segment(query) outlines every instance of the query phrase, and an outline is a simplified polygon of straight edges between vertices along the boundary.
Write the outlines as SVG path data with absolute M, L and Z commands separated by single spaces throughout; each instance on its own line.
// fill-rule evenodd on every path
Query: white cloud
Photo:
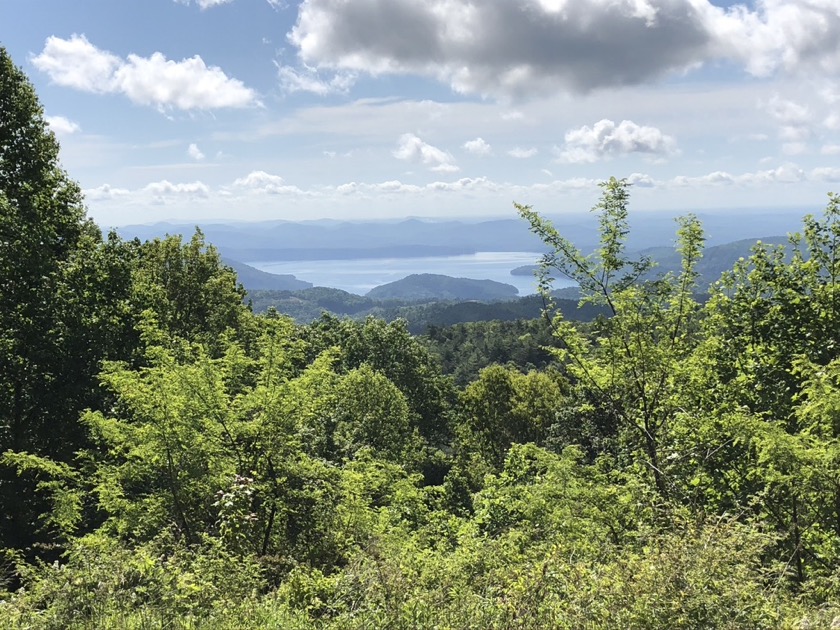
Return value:
M 729 56 L 744 63 L 747 70 L 756 76 L 768 76 L 778 71 L 797 72 L 803 71 L 834 75 L 840 70 L 840 15 L 836 0 L 761 0 L 752 11 L 743 4 L 736 5 L 725 13 L 718 11 L 710 23 L 715 30 L 720 44 Z
M 87 40 L 85 36 L 73 35 L 68 41 L 54 36 L 47 37 L 43 51 L 32 59 L 34 66 L 39 70 L 47 73 L 56 84 L 87 92 L 102 93 L 115 91 L 114 82 L 114 74 L 123 62 L 119 57 L 97 48 Z
M 638 173 L 633 173 L 627 177 L 627 181 L 634 186 L 645 188 L 651 188 L 657 186 L 658 184 L 652 177 L 646 174 Z
M 194 4 L 196 4 L 203 10 L 232 2 L 234 0 L 195 0 Z M 190 0 L 174 0 L 178 3 L 187 5 L 191 4 Z
M 172 196 L 208 197 L 210 193 L 209 187 L 205 184 L 199 181 L 187 183 L 173 183 L 167 180 L 149 183 L 143 188 L 143 192 L 149 193 L 159 197 Z
M 822 169 L 815 169 L 810 177 L 798 165 L 787 163 L 776 168 L 752 172 L 748 172 L 737 175 L 722 171 L 717 171 L 701 176 L 677 176 L 665 183 L 670 187 L 702 187 L 726 185 L 757 186 L 772 184 L 791 184 L 806 181 L 813 177 L 813 173 Z
M 355 73 L 342 72 L 334 73 L 332 77 L 322 78 L 319 72 L 313 68 L 305 67 L 301 69 L 296 69 L 290 66 L 278 65 L 278 76 L 281 87 L 286 93 L 301 92 L 307 92 L 323 96 L 335 93 L 347 93 L 355 82 L 357 77 Z
M 840 117 L 837 113 L 833 113 L 826 117 L 823 123 L 825 127 L 833 131 L 840 131 Z
M 736 183 L 736 177 L 727 172 L 719 171 L 700 176 L 687 176 L 681 175 L 673 178 L 666 184 L 673 187 L 704 186 L 710 186 L 728 185 Z
M 296 24 L 289 37 L 304 64 L 319 68 L 373 74 L 410 74 L 428 76 L 449 84 L 456 92 L 513 97 L 562 91 L 587 92 L 595 88 L 639 84 L 714 61 L 734 61 L 754 75 L 766 76 L 778 72 L 816 72 L 834 76 L 840 69 L 840 16 L 836 0 L 759 0 L 752 9 L 745 3 L 722 9 L 708 0 L 521 0 L 517 2 L 474 2 L 470 0 L 353 0 L 302 0 Z
M 187 154 L 193 159 L 197 161 L 201 161 L 205 158 L 204 154 L 195 143 L 191 143 L 187 150 Z
M 508 155 L 514 158 L 519 159 L 526 159 L 534 156 L 538 153 L 538 149 L 534 147 L 528 148 L 524 148 L 516 147 L 508 151 Z
M 805 172 L 801 168 L 794 164 L 788 163 L 780 166 L 774 169 L 745 174 L 740 176 L 737 181 L 740 183 L 744 183 L 753 185 L 757 184 L 774 183 L 793 183 L 802 181 L 808 178 Z
M 779 139 L 783 141 L 783 151 L 787 154 L 796 154 L 803 153 L 807 148 L 805 142 L 812 137 L 812 115 L 807 107 L 793 101 L 783 99 L 775 94 L 764 106 L 766 110 L 779 125 L 778 134 Z
M 45 116 L 44 120 L 57 135 L 69 135 L 80 131 L 80 126 L 76 123 L 62 116 Z
M 398 148 L 392 154 L 398 159 L 408 161 L 418 161 L 430 168 L 430 170 L 440 172 L 455 172 L 461 169 L 454 163 L 454 159 L 451 154 L 427 143 L 414 134 L 407 133 L 400 136 Z
M 559 152 L 560 161 L 571 163 L 591 163 L 604 159 L 634 153 L 641 153 L 656 156 L 666 156 L 676 153 L 676 141 L 655 127 L 641 126 L 627 119 L 616 125 L 612 120 L 604 119 L 590 127 L 586 126 L 568 131 L 565 135 L 565 144 Z
M 555 178 L 550 171 L 542 171 L 545 181 L 519 184 L 482 177 L 447 180 L 443 178 L 423 184 L 393 180 L 368 182 L 357 180 L 339 184 L 301 188 L 287 182 L 281 177 L 258 169 L 226 185 L 210 187 L 201 182 L 173 183 L 167 180 L 154 182 L 134 191 L 105 185 L 84 191 L 94 212 L 120 212 L 134 222 L 141 208 L 146 221 L 155 211 L 160 219 L 173 218 L 173 213 L 185 212 L 184 219 L 197 209 L 223 218 L 233 203 L 243 209 L 243 216 L 267 218 L 276 217 L 276 199 L 279 194 L 295 200 L 296 218 L 305 219 L 327 204 L 345 208 L 362 207 L 382 218 L 393 216 L 394 207 L 412 207 L 420 214 L 442 214 L 448 209 L 464 208 L 480 199 L 480 207 L 497 204 L 500 198 L 521 200 L 548 207 L 562 196 L 575 198 L 581 209 L 591 205 L 591 199 L 597 195 L 597 180 L 589 177 Z M 640 197 L 650 199 L 672 195 L 672 199 L 690 199 L 700 207 L 706 199 L 743 199 L 753 195 L 755 190 L 772 188 L 776 201 L 815 187 L 821 193 L 826 183 L 840 183 L 840 167 L 824 166 L 804 171 L 796 164 L 788 163 L 771 169 L 739 173 L 718 171 L 697 175 L 683 175 L 662 179 L 646 173 L 635 172 L 627 176 L 628 181 L 640 189 Z M 691 191 L 703 191 L 703 195 L 693 196 Z M 158 211 L 151 210 L 156 206 L 164 208 Z M 433 207 L 436 212 L 424 212 Z
M 840 145 L 836 144 L 828 144 L 821 147 L 820 153 L 823 155 L 840 155 Z
M 295 186 L 287 185 L 282 177 L 277 175 L 273 175 L 261 170 L 257 171 L 253 171 L 243 178 L 237 178 L 232 185 L 236 188 L 259 194 L 304 194 L 304 191 Z
M 256 93 L 238 80 L 228 77 L 220 68 L 206 65 L 200 56 L 195 56 L 176 63 L 157 51 L 147 58 L 132 54 L 125 59 L 97 48 L 82 35 L 74 35 L 67 40 L 52 36 L 47 39 L 43 51 L 31 60 L 36 68 L 48 74 L 55 84 L 93 93 L 119 93 L 138 104 L 153 106 L 163 110 L 173 108 L 184 110 L 245 107 L 258 104 Z
M 104 184 L 98 187 L 90 189 L 84 189 L 82 192 L 87 201 L 96 201 L 109 200 L 127 196 L 131 194 L 131 191 L 121 188 L 114 188 L 107 184 Z
M 815 180 L 829 182 L 840 182 L 840 168 L 834 167 L 821 167 L 811 170 L 810 177 Z
M 397 180 L 390 180 L 384 182 L 371 184 L 352 182 L 340 185 L 334 188 L 335 191 L 344 196 L 360 196 L 367 197 L 371 195 L 389 195 L 418 193 L 423 191 L 422 187 L 410 184 L 406 184 Z
M 491 145 L 482 138 L 480 137 L 466 142 L 461 146 L 468 152 L 475 155 L 486 156 L 491 155 L 493 151 Z

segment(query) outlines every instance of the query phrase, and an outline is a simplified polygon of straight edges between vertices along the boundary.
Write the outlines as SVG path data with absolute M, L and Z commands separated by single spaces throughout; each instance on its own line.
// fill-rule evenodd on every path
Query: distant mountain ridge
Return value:
M 770 237 L 744 239 L 705 248 L 702 259 L 697 263 L 697 271 L 700 277 L 700 283 L 704 288 L 720 279 L 722 273 L 731 269 L 740 258 L 748 258 L 751 254 L 752 249 L 759 241 L 768 245 L 786 244 L 789 239 L 785 236 L 772 236 Z M 681 257 L 674 247 L 650 247 L 637 252 L 636 256 L 648 256 L 658 264 L 649 275 L 654 276 L 670 273 L 679 273 L 681 268 Z M 533 275 L 538 265 L 524 265 L 511 270 L 511 275 L 518 276 Z
M 202 222 L 200 226 L 208 242 L 213 243 L 223 255 L 236 260 L 253 261 L 407 257 L 467 254 L 478 252 L 526 251 L 539 252 L 545 249 L 543 242 L 530 232 L 526 223 L 511 214 L 511 218 L 483 220 L 451 220 L 431 221 L 416 219 L 393 221 L 315 221 L 307 222 L 269 221 L 249 223 Z M 783 234 L 800 229 L 802 212 L 778 211 L 762 213 L 754 211 L 710 212 L 697 213 L 707 234 L 707 245 L 711 247 L 743 239 L 753 239 L 762 234 Z M 628 247 L 638 250 L 654 247 L 668 247 L 674 244 L 676 228 L 674 218 L 678 213 L 643 211 L 631 213 Z M 593 214 L 586 212 L 574 212 L 561 215 L 549 215 L 559 233 L 586 252 L 598 245 L 598 228 Z M 193 223 L 160 223 L 120 227 L 118 231 L 123 237 L 147 239 L 174 233 L 190 237 L 197 226 Z
M 261 271 L 241 261 L 295 261 L 406 258 L 461 255 L 479 252 L 540 252 L 545 245 L 527 229 L 525 221 L 513 219 L 428 221 L 417 219 L 394 221 L 321 221 L 303 222 L 273 221 L 253 223 L 209 223 L 201 226 L 206 240 L 218 249 L 227 263 L 237 270 L 240 280 L 247 290 L 300 290 L 313 285 L 290 274 L 273 274 Z M 798 229 L 799 214 L 778 212 L 766 215 L 755 213 L 742 215 L 713 213 L 699 215 L 709 235 L 704 257 L 697 266 L 703 283 L 707 285 L 715 281 L 741 257 L 747 257 L 756 238 L 737 238 L 756 230 L 781 233 Z M 679 257 L 673 247 L 675 227 L 672 216 L 665 213 L 642 212 L 631 215 L 630 248 L 659 262 L 656 273 L 679 271 Z M 463 285 L 454 291 L 451 278 L 438 280 L 435 285 L 424 285 L 415 278 L 409 281 L 404 279 L 381 291 L 380 295 L 402 299 L 481 300 L 510 299 L 516 297 L 515 288 L 505 283 L 486 292 L 469 293 Z M 586 252 L 591 251 L 598 239 L 597 225 L 589 213 L 574 213 L 553 218 L 555 229 Z M 198 227 L 190 224 L 159 223 L 154 225 L 124 227 L 118 231 L 125 237 L 152 238 L 179 233 L 187 239 Z M 515 275 L 531 275 L 534 267 L 526 266 L 511 271 Z M 786 237 L 774 236 L 761 239 L 768 243 L 786 243 Z M 721 242 L 724 237 L 735 237 L 732 241 Z
M 268 222 L 248 224 L 208 224 L 200 226 L 207 241 L 213 243 L 222 254 L 236 260 L 252 261 L 411 257 L 469 254 L 479 251 L 542 251 L 545 245 L 530 232 L 523 221 L 512 219 L 467 223 L 459 221 L 429 222 L 412 219 L 395 223 L 363 222 L 323 223 L 286 223 Z M 189 224 L 164 224 L 145 226 L 126 226 L 117 231 L 125 237 L 146 239 L 172 234 L 191 235 L 197 226 Z

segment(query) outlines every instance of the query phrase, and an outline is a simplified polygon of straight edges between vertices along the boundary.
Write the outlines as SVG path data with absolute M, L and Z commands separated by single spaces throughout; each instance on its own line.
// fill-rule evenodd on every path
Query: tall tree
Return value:
M 98 236 L 98 229 L 86 219 L 80 189 L 61 168 L 58 161 L 59 146 L 53 133 L 48 130 L 34 90 L 22 72 L 15 67 L 5 49 L 0 48 L 0 285 L 2 289 L 0 296 L 0 349 L 0 377 L 3 396 L 8 402 L 0 412 L 0 444 L 6 448 L 21 449 L 29 445 L 37 426 L 48 421 L 54 412 L 45 403 L 61 386 L 53 364 L 59 360 L 67 338 L 57 317 L 56 297 L 64 280 L 65 272 L 81 242 Z
M 245 290 L 238 282 L 235 271 L 224 264 L 216 248 L 206 243 L 202 232 L 198 229 L 188 242 L 183 242 L 180 236 L 169 236 L 152 240 L 132 248 L 136 256 L 132 271 L 131 308 L 137 318 L 145 311 L 151 312 L 163 330 L 179 338 L 204 343 L 212 353 L 218 353 L 223 346 L 219 340 L 228 329 L 242 333 L 249 323 L 250 309 L 244 304 Z
M 529 207 L 517 205 L 520 214 L 551 250 L 543 256 L 539 272 L 539 284 L 553 319 L 553 327 L 562 347 L 556 354 L 565 365 L 582 398 L 594 402 L 607 424 L 615 423 L 630 449 L 651 473 L 658 491 L 664 498 L 670 495 L 672 483 L 668 476 L 666 444 L 679 404 L 674 395 L 679 391 L 682 367 L 698 341 L 698 306 L 693 297 L 697 282 L 696 264 L 702 256 L 704 237 L 698 219 L 690 215 L 679 220 L 677 248 L 682 260 L 681 273 L 675 277 L 669 274 L 652 280 L 643 280 L 654 265 L 649 259 L 631 260 L 625 250 L 628 222 L 629 183 L 612 178 L 602 184 L 603 196 L 593 210 L 599 217 L 600 247 L 593 255 L 586 256 L 547 221 Z M 607 308 L 609 317 L 598 322 L 594 329 L 594 340 L 585 336 L 552 307 L 550 293 L 552 274 L 558 272 L 580 285 L 583 302 Z
M 84 330 L 85 313 L 78 308 L 81 297 L 75 291 L 74 282 L 86 273 L 80 252 L 93 250 L 102 242 L 98 228 L 86 217 L 80 189 L 59 165 L 59 144 L 47 126 L 34 89 L 21 70 L 16 67 L 5 49 L 0 47 L 0 400 L 0 450 L 31 451 L 64 458 L 79 444 L 78 406 L 66 402 L 76 399 L 82 381 L 92 376 L 86 350 L 80 358 L 74 351 L 91 346 L 90 331 Z M 20 529 L 22 523 L 10 524 L 25 517 L 18 484 L 9 470 L 0 471 L 0 499 L 5 507 L 0 522 L 0 533 Z M 73 365 L 75 356 L 81 365 Z

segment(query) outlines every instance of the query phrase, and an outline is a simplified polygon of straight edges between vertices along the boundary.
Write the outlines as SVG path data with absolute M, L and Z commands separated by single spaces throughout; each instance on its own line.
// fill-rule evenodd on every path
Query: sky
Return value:
M 83 0 L 1 0 L 0 41 L 34 84 L 48 121 L 62 145 L 62 164 L 84 189 L 89 214 L 103 226 L 170 221 L 354 219 L 416 217 L 512 217 L 514 200 L 549 214 L 588 209 L 598 200 L 598 182 L 614 176 L 632 181 L 632 207 L 648 210 L 693 211 L 713 209 L 789 207 L 805 213 L 824 207 L 828 191 L 840 191 L 840 0 L 756 0 L 746 3 L 715 0 Z

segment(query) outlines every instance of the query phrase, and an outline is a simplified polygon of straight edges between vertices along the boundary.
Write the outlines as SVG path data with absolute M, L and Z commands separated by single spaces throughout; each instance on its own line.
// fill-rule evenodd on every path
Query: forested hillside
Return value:
M 432 328 L 424 339 L 412 335 L 403 320 L 321 318 L 307 325 L 273 313 L 253 314 L 235 275 L 198 231 L 189 242 L 173 237 L 142 242 L 103 234 L 86 216 L 81 190 L 60 166 L 58 145 L 28 80 L 0 47 L 0 584 L 0 628 L 830 628 L 840 623 L 840 196 L 831 194 L 823 216 L 809 217 L 785 246 L 761 245 L 722 276 L 702 303 L 695 298 L 704 245 L 703 226 L 691 215 L 677 222 L 679 270 L 652 278 L 647 260 L 627 257 L 629 184 L 615 178 L 603 183 L 596 213 L 601 246 L 587 257 L 535 210 L 518 205 L 521 218 L 547 246 L 540 273 L 546 311 L 542 320 Z M 580 285 L 583 305 L 603 314 L 586 325 L 566 319 L 551 297 L 552 277 L 567 276 Z

